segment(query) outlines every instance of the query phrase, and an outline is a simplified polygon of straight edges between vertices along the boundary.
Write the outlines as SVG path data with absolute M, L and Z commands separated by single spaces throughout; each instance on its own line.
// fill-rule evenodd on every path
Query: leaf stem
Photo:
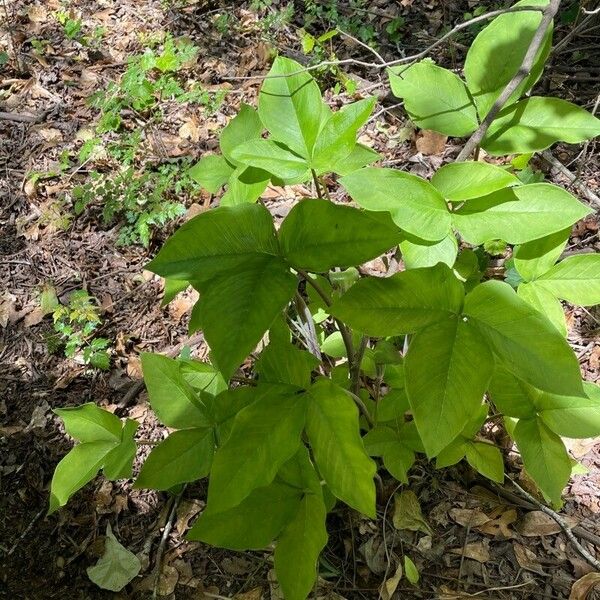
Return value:
M 311 172 L 316 190 L 317 195 L 319 199 L 323 199 L 323 197 L 317 175 L 314 169 L 311 169 Z
M 360 397 L 356 394 L 349 390 L 345 390 L 352 398 L 367 422 L 370 428 L 373 428 L 374 422 L 366 406 Z
M 358 394 L 360 386 L 360 368 L 369 340 L 368 336 L 363 336 L 355 353 L 351 361 L 349 357 L 351 389 L 354 394 Z

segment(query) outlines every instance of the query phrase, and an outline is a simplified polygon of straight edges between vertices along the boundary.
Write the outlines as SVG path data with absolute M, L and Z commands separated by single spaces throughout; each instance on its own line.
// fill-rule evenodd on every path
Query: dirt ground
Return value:
M 301 25 L 304 2 L 296 2 L 293 20 L 276 27 L 264 18 L 287 5 L 281 1 L 253 12 L 244 3 L 72 0 L 67 6 L 88 28 L 103 27 L 102 41 L 92 47 L 69 38 L 53 15 L 62 6 L 59 0 L 0 3 L 0 49 L 17 48 L 20 57 L 0 67 L 0 431 L 0 597 L 12 600 L 147 599 L 155 588 L 162 599 L 280 598 L 273 576 L 270 552 L 231 552 L 184 540 L 185 531 L 204 505 L 204 483 L 189 486 L 176 505 L 166 494 L 132 489 L 131 480 L 113 483 L 97 478 L 73 497 L 65 508 L 46 518 L 49 484 L 55 466 L 72 445 L 52 409 L 91 402 L 139 422 L 138 439 L 161 440 L 166 433 L 150 412 L 145 392 L 130 394 L 140 377 L 140 351 L 170 352 L 187 339 L 186 325 L 193 298 L 188 294 L 161 308 L 162 282 L 143 267 L 184 217 L 154 231 L 149 245 L 117 246 L 118 223 L 103 224 L 97 204 L 74 218 L 72 188 L 86 181 L 93 164 L 69 165 L 58 176 L 32 180 L 31 174 L 55 171 L 65 153 L 75 157 L 82 144 L 81 131 L 97 122 L 99 112 L 85 100 L 124 73 L 128 56 L 142 53 L 145 39 L 158 32 L 187 37 L 200 49 L 198 60 L 184 74 L 210 91 L 229 93 L 216 110 L 190 103 L 161 102 L 162 119 L 146 121 L 137 114 L 124 114 L 125 129 L 142 128 L 145 137 L 142 163 L 161 164 L 184 158 L 195 159 L 217 147 L 218 132 L 243 102 L 254 103 L 259 82 L 232 78 L 266 73 L 274 49 L 297 59 L 302 54 L 297 29 Z M 378 501 L 378 519 L 373 521 L 338 507 L 329 517 L 330 540 L 321 563 L 317 597 L 377 598 L 382 582 L 393 580 L 398 560 L 405 552 L 412 556 L 422 576 L 416 587 L 400 579 L 395 598 L 449 600 L 467 598 L 568 599 L 574 583 L 592 570 L 573 548 L 558 526 L 510 488 L 493 488 L 463 465 L 440 472 L 422 461 L 412 471 L 410 489 L 418 495 L 427 526 L 411 532 L 393 527 L 393 496 L 401 488 L 385 475 Z M 571 23 L 566 2 L 554 36 L 559 46 L 537 88 L 593 110 L 600 80 L 600 16 Z M 63 303 L 75 289 L 85 289 L 100 301 L 103 323 L 98 333 L 112 341 L 110 370 L 92 369 L 49 348 L 53 319 L 39 311 L 39 294 L 44 285 L 51 285 Z M 402 110 L 383 97 L 360 139 L 382 153 L 386 164 L 427 177 L 460 150 L 459 142 L 412 131 Z M 388 58 L 422 49 L 478 2 L 440 0 L 389 2 L 371 2 L 363 18 L 379 31 L 391 17 L 403 15 L 406 30 L 400 42 L 387 41 L 380 50 Z M 563 511 L 586 549 L 600 558 L 600 443 L 592 439 L 569 442 L 569 451 L 589 471 L 572 479 Z M 140 576 L 119 593 L 102 591 L 85 574 L 103 552 L 107 523 L 123 545 L 137 554 L 143 564 Z M 569 336 L 587 380 L 600 382 L 600 309 L 568 309 Z M 600 194 L 598 141 L 584 145 L 553 148 L 553 154 L 591 193 Z M 575 227 L 567 251 L 600 251 L 598 215 L 594 214 Z M 285 215 L 297 197 L 311 192 L 296 185 L 291 189 L 269 188 L 266 198 L 274 215 Z M 436 50 L 435 59 L 446 67 L 460 65 L 474 31 Z M 334 44 L 338 57 L 373 58 L 361 46 L 339 35 Z M 536 157 L 533 167 L 585 200 L 570 180 Z M 202 193 L 181 197 L 190 215 L 219 201 Z M 173 528 L 165 538 L 162 570 L 155 586 L 156 560 L 165 524 L 174 510 Z M 385 80 L 381 72 L 356 69 L 360 87 Z M 518 456 L 507 450 L 508 469 L 518 479 Z M 192 356 L 204 358 L 207 348 L 200 342 L 191 347 Z M 327 94 L 335 107 L 348 100 L 348 94 Z M 31 42 L 40 38 L 49 42 L 41 55 Z M 96 167 L 108 172 L 119 167 L 109 161 Z M 149 449 L 142 446 L 135 468 Z M 331 180 L 331 193 L 341 194 Z

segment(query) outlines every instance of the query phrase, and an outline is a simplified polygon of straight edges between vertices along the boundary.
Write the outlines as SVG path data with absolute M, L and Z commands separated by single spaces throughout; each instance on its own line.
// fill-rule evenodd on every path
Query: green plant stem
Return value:
M 354 394 L 358 394 L 360 387 L 360 368 L 369 340 L 368 336 L 363 336 L 353 358 L 350 362 L 350 369 L 351 389 Z
M 349 390 L 345 390 L 352 398 L 367 422 L 370 428 L 373 428 L 374 422 L 366 406 L 360 397 L 356 394 Z
M 323 197 L 317 175 L 314 169 L 311 169 L 311 172 L 316 190 L 317 195 L 319 199 L 323 199 Z

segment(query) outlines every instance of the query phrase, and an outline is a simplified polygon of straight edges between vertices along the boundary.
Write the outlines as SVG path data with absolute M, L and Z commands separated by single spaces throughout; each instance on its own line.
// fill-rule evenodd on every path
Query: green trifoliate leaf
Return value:
M 63 420 L 67 433 L 76 439 L 82 442 L 93 442 L 98 441 L 119 442 L 121 438 L 122 426 L 120 419 L 113 414 L 100 408 L 93 403 L 87 403 L 77 407 L 58 409 L 53 411 Z
M 240 204 L 247 204 L 254 203 L 264 192 L 271 178 L 271 174 L 263 170 L 254 167 L 240 166 L 229 178 L 226 191 L 220 199 L 220 206 L 234 206 Z
M 493 358 L 485 339 L 471 323 L 460 318 L 454 318 L 441 321 L 417 333 L 411 341 L 405 362 L 406 390 L 419 433 L 428 456 L 435 456 L 456 438 L 464 428 L 465 423 L 480 406 L 493 370 Z
M 518 178 L 499 166 L 478 161 L 451 163 L 440 168 L 432 177 L 431 182 L 447 200 L 454 202 L 460 202 L 483 196 L 504 188 L 520 184 Z
M 344 106 L 338 111 L 332 114 L 324 124 L 317 137 L 310 163 L 311 168 L 319 174 L 329 171 L 334 171 L 337 165 L 349 156 L 356 146 L 356 138 L 359 128 L 365 123 L 372 111 L 376 99 L 371 97 Z
M 137 446 L 134 439 L 134 435 L 139 425 L 136 420 L 127 419 L 122 430 L 121 439 L 120 443 L 113 448 L 105 457 L 103 468 L 104 476 L 111 480 L 126 479 L 131 478 L 133 461 L 137 450 Z
M 141 358 L 145 384 L 148 391 L 151 406 L 162 423 L 170 427 L 181 429 L 192 427 L 205 427 L 211 425 L 211 419 L 206 407 L 181 372 L 181 362 L 162 355 L 149 353 L 142 353 Z
M 414 269 L 396 274 L 388 278 L 365 278 L 356 284 L 330 307 L 330 313 L 360 331 L 369 335 L 381 337 L 414 332 L 429 325 L 456 315 L 460 312 L 464 296 L 463 286 L 446 265 L 440 264 L 430 268 Z
M 236 166 L 237 162 L 232 155 L 233 150 L 238 146 L 247 141 L 260 138 L 263 128 L 258 112 L 248 104 L 242 103 L 239 113 L 233 118 L 223 130 L 220 137 L 220 148 L 225 158 L 231 163 Z
M 274 555 L 275 571 L 286 600 L 305 600 L 313 587 L 317 577 L 317 572 L 316 568 L 319 555 L 327 542 L 328 537 L 325 524 L 326 510 L 322 494 L 308 493 L 303 498 L 296 514 L 283 530 L 277 544 Z
M 279 178 L 291 182 L 299 182 L 304 181 L 310 177 L 309 164 L 306 159 L 292 152 L 281 144 L 270 140 L 260 138 L 255 140 L 251 140 L 236 147 L 233 151 L 234 158 L 241 163 L 266 171 Z
M 340 181 L 354 200 L 365 209 L 373 211 L 388 211 L 395 223 L 408 233 L 430 241 L 439 241 L 448 235 L 451 223 L 451 218 L 443 197 L 431 184 L 416 176 L 391 169 L 368 167 L 345 176 Z
M 492 123 L 481 145 L 491 155 L 502 155 L 515 153 L 541 151 L 558 141 L 575 144 L 600 136 L 600 120 L 584 109 L 562 99 L 547 97 L 531 97 L 522 100 L 502 110 Z
M 218 502 L 215 509 L 211 503 L 200 516 L 186 536 L 188 540 L 201 541 L 209 544 L 234 550 L 262 549 L 268 546 L 279 534 L 283 528 L 297 513 L 303 495 L 302 491 L 279 481 L 274 481 L 270 485 L 253 490 L 239 505 L 221 511 Z
M 376 470 L 375 463 L 366 455 L 359 431 L 358 411 L 350 396 L 341 388 L 327 380 L 322 380 L 313 385 L 308 395 L 307 432 L 319 470 L 333 494 L 353 508 L 371 517 L 375 516 L 375 488 L 373 479 Z
M 392 389 L 380 399 L 377 405 L 377 423 L 385 423 L 391 421 L 398 421 L 403 422 L 404 418 L 404 414 L 410 410 L 408 398 L 404 389 Z M 386 372 L 388 372 L 390 365 L 386 366 Z M 404 384 L 404 379 L 402 383 Z M 404 372 L 403 368 L 402 373 Z
M 214 437 L 213 430 L 209 428 L 196 428 L 192 429 L 185 429 L 171 433 L 168 437 L 152 450 L 145 462 L 135 483 L 136 488 L 150 488 L 160 490 L 167 490 L 178 484 L 197 480 L 208 475 L 212 461 L 214 450 Z
M 380 155 L 375 151 L 363 144 L 357 143 L 348 155 L 336 163 L 332 170 L 337 174 L 341 176 L 347 175 L 355 171 L 380 159 Z
M 501 15 L 497 17 L 477 35 L 468 51 L 464 67 L 466 82 L 478 108 L 480 119 L 483 119 L 499 95 L 520 68 L 531 41 L 539 26 L 542 17 L 540 12 L 526 11 Z M 542 73 L 543 67 L 550 50 L 552 38 L 552 28 L 546 34 L 543 43 L 534 60 L 534 65 L 530 73 L 519 86 L 507 103 L 513 102 L 533 86 Z M 522 0 L 514 6 L 546 6 L 549 0 Z
M 311 156 L 318 135 L 325 121 L 331 112 L 321 99 L 321 94 L 316 82 L 303 66 L 289 58 L 277 57 L 260 90 L 258 111 L 261 120 L 270 133 L 273 139 L 283 143 L 300 156 L 308 160 Z
M 514 429 L 514 438 L 521 455 L 526 470 L 546 497 L 556 506 L 560 505 L 562 491 L 570 478 L 571 470 L 571 463 L 568 454 L 560 437 L 554 433 L 538 418 L 519 420 Z
M 165 278 L 164 281 L 164 289 L 163 298 L 161 302 L 161 306 L 165 306 L 169 304 L 179 293 L 187 289 L 190 285 L 189 281 L 183 280 L 179 280 L 171 278 Z
M 545 316 L 557 329 L 562 335 L 566 337 L 567 331 L 565 316 L 562 306 L 559 300 L 536 281 L 521 283 L 517 289 L 518 296 Z
M 221 512 L 237 505 L 249 495 L 253 490 L 270 484 L 281 466 L 296 453 L 300 443 L 300 435 L 304 427 L 306 413 L 307 399 L 306 395 L 296 393 L 287 386 L 273 386 L 268 393 L 260 395 L 254 403 L 241 410 L 235 418 L 231 432 L 227 440 L 216 452 L 212 467 L 207 501 L 214 506 L 213 510 Z
M 536 401 L 542 392 L 524 381 L 518 378 L 502 366 L 497 366 L 494 373 L 489 386 L 489 391 L 491 399 L 500 412 L 505 416 L 522 419 L 527 419 L 535 417 L 536 411 Z
M 542 315 L 518 297 L 508 284 L 497 281 L 489 281 L 477 286 L 465 299 L 464 312 L 473 322 L 486 339 L 501 365 L 529 383 L 548 392 L 569 395 L 582 395 L 581 379 L 577 359 L 567 342 L 558 330 Z
M 306 199 L 295 205 L 283 222 L 279 232 L 280 243 L 283 255 L 295 267 L 315 272 L 325 272 L 334 267 L 348 267 L 362 264 L 380 255 L 387 250 L 398 244 L 402 237 L 401 231 L 387 214 L 370 213 L 348 206 L 336 205 L 329 201 Z
M 414 236 L 409 236 L 405 234 L 405 239 L 400 242 L 400 248 L 406 269 L 410 269 L 434 266 L 439 263 L 443 263 L 451 267 L 455 262 L 458 252 L 458 243 L 454 234 L 450 233 L 439 242 L 428 242 Z
M 484 476 L 493 481 L 500 483 L 504 482 L 504 467 L 502 454 L 498 448 L 490 444 L 483 442 L 468 442 L 465 447 L 467 461 L 471 467 Z
M 209 155 L 204 157 L 197 163 L 188 170 L 188 175 L 195 181 L 208 191 L 213 194 L 217 193 L 222 186 L 226 183 L 234 171 L 234 167 L 222 156 L 214 155 Z
M 138 575 L 141 569 L 141 563 L 137 556 L 120 544 L 112 532 L 110 525 L 107 525 L 104 553 L 95 566 L 87 568 L 86 572 L 91 581 L 101 588 L 117 592 L 121 590 Z
M 264 334 L 292 297 L 297 287 L 297 281 L 282 258 L 262 254 L 245 261 L 242 269 L 237 273 L 226 274 L 200 286 L 200 322 L 207 342 L 211 349 L 214 362 L 225 378 L 229 379 L 238 367 L 256 346 Z
M 421 128 L 434 130 L 449 136 L 461 137 L 471 134 L 478 127 L 477 111 L 466 85 L 457 75 L 426 60 L 409 67 L 399 66 L 389 70 L 390 83 L 393 94 L 404 99 L 404 105 L 411 119 Z
M 255 369 L 261 382 L 290 384 L 305 389 L 311 385 L 311 372 L 319 366 L 319 360 L 310 353 L 294 346 L 289 342 L 279 342 L 271 341 L 269 345 L 261 354 L 255 365 Z
M 567 257 L 541 276 L 535 283 L 555 296 L 576 305 L 589 306 L 600 304 L 600 254 L 583 254 Z
M 546 273 L 555 263 L 562 253 L 566 245 L 571 231 L 571 226 L 565 229 L 549 235 L 518 246 L 513 249 L 514 266 L 525 281 L 530 281 Z
M 467 442 L 464 438 L 459 437 L 439 453 L 436 457 L 436 468 L 439 469 L 446 468 L 454 465 L 458 463 L 465 457 L 466 453 Z
M 454 225 L 466 241 L 474 245 L 479 245 L 489 240 L 501 239 L 512 244 L 521 244 L 565 229 L 590 213 L 590 209 L 565 190 L 552 184 L 538 183 L 500 190 L 486 196 L 468 201 L 452 215 Z
M 169 238 L 155 258 L 145 267 L 162 276 L 203 282 L 227 271 L 240 271 L 247 260 L 259 255 L 277 255 L 279 251 L 276 235 L 271 216 L 267 209 L 260 205 L 242 205 L 233 207 L 222 207 L 205 212 L 185 223 L 174 235 Z
M 215 396 L 227 389 L 227 384 L 220 373 L 213 365 L 195 360 L 187 360 L 179 359 L 181 374 L 187 382 L 194 390 Z

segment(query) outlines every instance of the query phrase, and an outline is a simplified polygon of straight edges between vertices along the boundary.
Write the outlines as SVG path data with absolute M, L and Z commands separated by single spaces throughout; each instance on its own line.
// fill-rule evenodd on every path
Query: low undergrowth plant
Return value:
M 441 469 L 465 460 L 482 475 L 500 484 L 504 478 L 503 453 L 482 434 L 501 423 L 519 451 L 523 466 L 548 502 L 557 507 L 574 465 L 560 436 L 582 438 L 600 434 L 600 387 L 582 381 L 577 358 L 566 339 L 558 300 L 589 306 L 600 302 L 600 258 L 597 254 L 559 259 L 572 226 L 592 211 L 567 191 L 549 183 L 522 183 L 509 163 L 465 162 L 444 165 L 430 181 L 394 169 L 369 166 L 379 155 L 356 141 L 358 131 L 370 116 L 375 100 L 369 97 L 331 112 L 312 77 L 296 62 L 278 57 L 261 88 L 257 111 L 246 104 L 220 135 L 221 155 L 205 156 L 191 173 L 211 193 L 225 188 L 220 207 L 189 220 L 168 240 L 148 268 L 166 279 L 170 294 L 191 284 L 201 295 L 190 317 L 190 332 L 201 330 L 210 349 L 210 362 L 176 360 L 156 354 L 143 354 L 142 363 L 151 406 L 171 434 L 149 454 L 134 485 L 172 491 L 198 478 L 209 477 L 207 506 L 186 537 L 233 550 L 273 548 L 274 568 L 286 599 L 306 599 L 316 580 L 319 555 L 328 541 L 326 517 L 338 501 L 370 518 L 377 517 L 375 475 L 380 468 L 407 485 L 414 460 L 430 459 Z M 134 427 L 90 404 L 59 411 L 68 432 L 80 441 L 58 466 L 51 486 L 53 511 L 102 469 L 108 478 L 131 476 Z M 553 99 L 515 100 L 517 106 L 500 115 L 482 146 L 491 154 L 537 151 L 558 140 L 578 142 L 600 134 L 600 121 L 576 106 Z M 472 131 L 506 81 L 505 68 L 487 69 L 485 85 L 468 88 L 448 73 L 465 106 L 432 106 L 445 94 L 421 94 L 438 68 L 425 62 L 403 73 L 402 94 L 415 122 L 460 136 Z M 270 211 L 257 201 L 269 182 L 279 185 L 313 182 L 316 198 L 299 200 L 277 229 Z M 521 283 L 488 278 L 485 266 L 486 248 L 494 253 L 510 247 Z M 391 251 L 400 255 L 405 269 L 386 277 L 364 275 L 356 268 Z M 480 64 L 494 64 L 498 47 L 483 43 L 496 21 L 480 33 L 470 51 Z M 352 202 L 332 203 L 322 179 L 336 177 Z M 517 25 L 530 22 L 530 12 L 511 15 Z M 511 42 L 514 28 L 503 27 Z

